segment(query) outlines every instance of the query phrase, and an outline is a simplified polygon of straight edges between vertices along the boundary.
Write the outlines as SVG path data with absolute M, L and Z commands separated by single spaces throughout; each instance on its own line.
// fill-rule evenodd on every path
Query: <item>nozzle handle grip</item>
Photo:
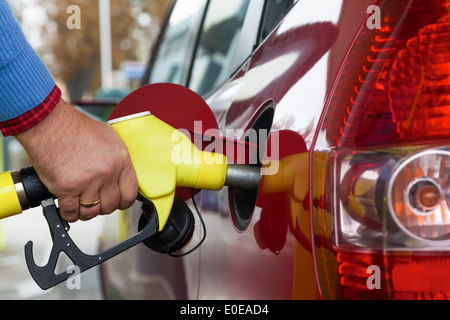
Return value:
M 23 209 L 28 208 L 34 208 L 40 206 L 42 201 L 47 199 L 56 198 L 53 194 L 51 194 L 41 180 L 33 167 L 22 168 L 19 172 L 25 195 L 27 200 L 26 204 L 22 204 Z

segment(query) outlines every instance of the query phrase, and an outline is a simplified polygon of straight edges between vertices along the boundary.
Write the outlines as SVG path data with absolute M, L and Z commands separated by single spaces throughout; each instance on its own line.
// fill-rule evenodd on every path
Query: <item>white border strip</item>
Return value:
M 111 125 L 120 122 L 130 120 L 136 118 L 145 116 L 150 115 L 151 115 L 151 112 L 147 111 L 139 113 L 138 113 L 122 117 L 108 121 L 107 123 Z

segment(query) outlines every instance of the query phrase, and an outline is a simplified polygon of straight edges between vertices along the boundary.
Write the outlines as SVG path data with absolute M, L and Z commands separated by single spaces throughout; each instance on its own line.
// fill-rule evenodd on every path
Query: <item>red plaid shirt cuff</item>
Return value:
M 61 97 L 61 91 L 56 84 L 53 89 L 43 102 L 31 110 L 23 114 L 18 117 L 4 122 L 0 122 L 0 129 L 2 133 L 5 137 L 10 136 L 16 135 L 25 131 L 31 128 L 39 123 L 45 119 L 52 111 L 58 103 Z

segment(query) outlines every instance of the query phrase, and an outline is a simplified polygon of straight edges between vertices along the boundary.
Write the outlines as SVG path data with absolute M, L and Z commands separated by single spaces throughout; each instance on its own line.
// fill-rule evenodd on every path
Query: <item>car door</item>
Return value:
M 271 270 L 284 275 L 293 274 L 290 270 L 284 272 L 283 267 L 292 268 L 292 263 L 288 262 L 291 250 L 284 250 L 282 255 L 273 263 L 272 254 L 278 256 L 281 252 L 279 245 L 272 243 L 268 251 L 263 239 L 268 234 L 264 231 L 259 238 L 258 229 L 264 230 L 271 222 L 260 218 L 262 212 L 266 213 L 277 201 L 276 197 L 270 199 L 266 198 L 266 204 L 256 204 L 258 193 L 253 190 L 225 189 L 219 192 L 202 191 L 201 196 L 202 211 L 207 225 L 209 237 L 201 249 L 199 298 L 274 298 L 290 298 L 291 276 L 282 276 L 283 281 L 259 281 Z M 241 140 L 248 132 L 265 133 L 267 139 L 272 126 L 275 107 L 275 100 L 281 93 L 276 90 L 261 96 L 264 87 L 276 80 L 271 72 L 277 73 L 283 58 L 268 63 L 269 69 L 254 67 L 261 62 L 259 55 L 255 58 L 255 48 L 265 40 L 287 12 L 291 9 L 296 1 L 260 1 L 258 8 L 252 0 L 253 7 L 249 10 L 242 28 L 240 56 L 234 61 L 234 67 L 241 66 L 237 69 L 231 68 L 230 77 L 220 81 L 204 81 L 210 77 L 209 71 L 203 67 L 204 51 L 215 52 L 211 49 L 198 51 L 193 63 L 191 88 L 206 97 L 208 104 L 216 115 L 221 133 L 230 139 Z M 285 53 L 273 46 L 267 49 L 266 53 L 276 57 Z M 278 219 L 282 223 L 275 223 L 274 229 L 280 228 L 286 232 L 286 216 Z M 277 233 L 268 240 L 284 243 L 283 236 Z M 239 161 L 239 156 L 231 155 L 227 152 L 229 160 Z M 254 265 L 265 266 L 260 273 Z M 210 30 L 205 27 L 205 38 Z M 265 49 L 261 44 L 259 52 Z M 300 146 L 305 145 L 300 138 Z M 202 78 L 202 84 L 197 81 Z

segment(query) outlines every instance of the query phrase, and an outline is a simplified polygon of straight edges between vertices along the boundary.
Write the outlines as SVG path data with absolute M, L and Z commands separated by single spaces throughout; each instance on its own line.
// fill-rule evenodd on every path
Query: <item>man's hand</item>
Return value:
M 99 214 L 108 214 L 117 209 L 125 209 L 131 206 L 137 197 L 138 189 L 137 177 L 126 146 L 113 129 L 107 124 L 97 121 L 77 110 L 61 99 L 58 104 L 49 116 L 36 126 L 16 136 L 27 152 L 36 171 L 44 184 L 52 194 L 58 197 L 60 211 L 63 218 L 69 222 L 92 219 Z M 95 203 L 98 199 L 100 202 L 89 207 L 82 207 L 79 202 Z

